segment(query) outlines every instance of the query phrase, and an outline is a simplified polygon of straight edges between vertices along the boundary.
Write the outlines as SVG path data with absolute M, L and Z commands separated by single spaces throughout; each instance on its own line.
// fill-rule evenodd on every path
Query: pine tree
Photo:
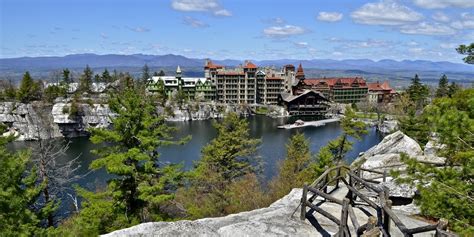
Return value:
M 238 194 L 233 183 L 239 182 L 248 183 L 252 183 L 252 187 L 258 186 L 257 178 L 253 178 L 257 171 L 256 165 L 259 165 L 259 161 L 255 155 L 256 150 L 260 140 L 251 138 L 249 133 L 248 122 L 234 113 L 228 113 L 222 121 L 213 124 L 217 131 L 217 137 L 202 149 L 202 157 L 196 164 L 195 168 L 190 174 L 189 186 L 180 190 L 177 199 L 183 203 L 192 218 L 196 218 L 212 216 L 219 216 L 229 214 L 238 210 L 233 206 L 237 203 L 242 203 L 249 199 L 253 198 L 257 199 L 263 197 L 258 192 L 254 193 L 255 197 L 248 197 L 244 200 L 237 198 Z M 253 207 L 257 207 L 265 201 L 261 200 L 259 201 L 255 200 Z
M 312 176 L 306 172 L 311 159 L 311 153 L 309 147 L 309 140 L 305 138 L 304 134 L 300 133 L 297 133 L 290 138 L 286 146 L 287 152 L 286 158 L 281 163 L 279 166 L 279 174 L 272 180 L 270 184 L 272 196 L 277 199 L 287 194 L 294 188 L 303 186 L 306 181 Z
M 470 64 L 474 64 L 474 43 L 469 44 L 471 45 L 461 45 L 457 48 L 456 49 L 459 54 L 460 54 L 467 55 L 465 56 L 467 57 L 463 58 L 464 62 Z
M 435 99 L 432 104 L 426 107 L 423 115 L 429 123 L 430 132 L 436 133 L 438 144 L 443 144 L 443 148 L 439 150 L 438 155 L 446 158 L 446 166 L 441 167 L 420 163 L 415 159 L 402 155 L 402 159 L 407 165 L 408 175 L 398 178 L 398 182 L 405 182 L 417 187 L 420 194 L 416 196 L 415 202 L 420 206 L 422 214 L 431 217 L 448 219 L 452 229 L 464 236 L 472 236 L 474 232 L 474 187 L 472 183 L 474 171 L 474 108 L 474 89 L 460 90 L 450 98 L 446 97 Z
M 344 116 L 341 120 L 342 134 L 336 139 L 329 142 L 328 147 L 333 155 L 335 163 L 341 162 L 345 156 L 346 153 L 352 149 L 353 142 L 349 141 L 349 137 L 351 137 L 360 140 L 363 134 L 367 134 L 366 125 L 361 121 L 355 121 L 356 117 L 355 113 L 350 106 L 347 106 L 345 110 Z
M 457 92 L 461 90 L 461 87 L 454 82 L 450 82 L 452 83 L 448 86 L 448 91 L 447 93 L 449 97 L 451 97 Z
M 159 115 L 152 100 L 141 92 L 142 88 L 135 84 L 131 84 L 119 94 L 114 93 L 110 95 L 109 105 L 111 110 L 118 115 L 111 120 L 114 125 L 112 129 L 98 128 L 91 129 L 91 141 L 95 144 L 106 144 L 108 145 L 92 152 L 99 157 L 91 163 L 90 168 L 95 170 L 103 168 L 115 177 L 109 181 L 107 191 L 111 202 L 115 203 L 113 212 L 126 213 L 128 222 L 123 224 L 129 225 L 133 223 L 154 220 L 161 220 L 166 218 L 166 214 L 161 212 L 159 208 L 161 204 L 173 198 L 174 192 L 181 177 L 181 173 L 178 166 L 174 165 L 163 166 L 159 164 L 157 148 L 165 145 L 176 144 L 182 144 L 185 140 L 176 141 L 171 135 L 175 129 L 164 122 L 164 118 Z M 112 219 L 109 224 L 114 224 Z M 94 207 L 93 203 L 88 206 Z M 91 198 L 88 202 L 93 202 Z
M 112 78 L 108 70 L 106 69 L 108 68 L 105 68 L 102 74 L 101 79 L 104 82 L 108 83 L 112 82 Z
M 101 77 L 99 74 L 96 74 L 94 77 L 94 82 L 97 83 L 102 82 L 102 78 Z
M 426 100 L 429 94 L 429 88 L 421 83 L 419 78 L 417 74 L 416 74 L 414 78 L 412 80 L 411 84 L 407 90 L 407 92 L 411 100 L 415 103 L 416 107 L 417 111 L 418 110 L 422 109 L 426 102 Z
M 82 93 L 91 91 L 92 82 L 94 73 L 93 72 L 89 65 L 86 65 L 86 67 L 83 72 L 83 73 L 80 78 L 79 85 L 79 91 Z
M 0 202 L 0 236 L 28 236 L 41 235 L 44 231 L 39 227 L 42 216 L 42 210 L 33 208 L 35 203 L 41 192 L 41 185 L 36 185 L 37 181 L 36 173 L 34 169 L 29 173 L 30 168 L 29 161 L 30 153 L 26 151 L 20 151 L 12 153 L 6 149 L 6 144 L 14 139 L 12 137 L 0 137 Z
M 444 73 L 443 76 L 440 78 L 437 90 L 436 89 L 435 97 L 443 97 L 448 96 L 449 87 L 448 80 L 447 76 Z
M 68 84 L 72 83 L 72 80 L 70 71 L 67 67 L 66 69 L 63 69 L 62 74 L 62 82 L 66 84 Z
M 142 75 L 141 79 L 142 83 L 145 83 L 145 85 L 150 78 L 151 78 L 149 68 L 147 64 L 145 64 L 142 69 Z
M 17 92 L 17 99 L 24 103 L 27 103 L 34 100 L 39 98 L 38 94 L 40 89 L 39 84 L 35 82 L 34 81 L 31 77 L 29 72 L 27 70 L 24 75 Z
M 158 72 L 158 76 L 165 76 L 165 72 L 163 70 L 160 70 L 159 74 Z

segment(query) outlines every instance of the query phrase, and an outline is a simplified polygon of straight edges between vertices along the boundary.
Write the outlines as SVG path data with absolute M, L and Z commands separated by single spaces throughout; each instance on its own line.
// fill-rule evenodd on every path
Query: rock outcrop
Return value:
M 213 218 L 207 218 L 190 221 L 186 220 L 173 222 L 154 222 L 146 223 L 120 230 L 104 235 L 104 237 L 127 236 L 187 236 L 191 237 L 200 236 L 277 236 L 330 236 L 336 234 L 339 228 L 337 224 L 319 214 L 313 213 L 315 219 L 310 221 L 307 218 L 304 222 L 299 219 L 299 205 L 302 194 L 302 189 L 293 189 L 288 195 L 275 202 L 268 207 L 221 217 Z M 403 214 L 406 210 L 400 211 L 396 211 L 397 216 L 408 228 L 419 227 L 428 223 L 411 218 Z M 341 216 L 341 206 L 330 202 L 326 202 L 319 206 L 326 211 L 337 217 Z M 358 220 L 368 220 L 367 211 L 371 212 L 370 215 L 376 215 L 375 211 L 365 210 L 364 211 L 354 207 L 354 212 Z M 391 230 L 391 236 L 402 236 L 400 231 L 392 223 Z M 431 236 L 433 233 L 422 233 L 418 236 Z M 341 191 L 348 190 L 341 187 Z M 296 212 L 293 217 L 294 210 Z M 351 232 L 354 231 L 352 227 Z
M 388 175 L 392 169 L 401 171 L 406 169 L 406 165 L 401 160 L 401 154 L 403 153 L 408 155 L 409 157 L 414 158 L 421 162 L 426 162 L 443 165 L 446 159 L 430 154 L 425 154 L 417 142 L 400 131 L 398 131 L 386 136 L 379 144 L 378 144 L 360 155 L 352 164 L 353 167 L 359 166 L 362 168 L 380 171 L 386 171 Z M 413 198 L 416 192 L 415 188 L 405 184 L 397 184 L 391 177 L 387 177 L 386 181 L 384 185 L 389 188 L 391 197 L 400 198 Z M 362 174 L 364 178 L 375 178 L 381 175 L 364 171 Z

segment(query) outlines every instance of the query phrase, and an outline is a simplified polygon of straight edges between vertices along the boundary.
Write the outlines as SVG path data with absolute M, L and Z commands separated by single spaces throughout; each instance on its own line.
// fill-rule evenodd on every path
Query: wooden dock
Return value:
M 309 126 L 318 127 L 326 125 L 328 123 L 338 122 L 341 119 L 339 118 L 330 118 L 332 119 L 327 119 L 315 121 L 311 121 L 303 122 L 305 123 L 300 125 L 294 124 L 289 124 L 278 126 L 278 128 L 283 129 L 291 129 L 305 127 Z

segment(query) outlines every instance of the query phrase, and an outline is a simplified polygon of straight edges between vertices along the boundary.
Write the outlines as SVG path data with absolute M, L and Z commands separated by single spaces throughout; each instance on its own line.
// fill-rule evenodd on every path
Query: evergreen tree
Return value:
M 443 97 L 448 96 L 449 87 L 447 75 L 443 74 L 439 81 L 438 87 L 435 94 L 436 97 Z
M 242 209 L 233 208 L 236 204 L 245 202 L 254 198 L 251 207 L 262 207 L 264 201 L 260 192 L 251 193 L 256 196 L 250 196 L 243 200 L 238 198 L 239 196 L 237 188 L 233 183 L 240 182 L 248 184 L 252 183 L 251 187 L 258 187 L 258 182 L 255 176 L 257 170 L 255 166 L 259 164 L 255 156 L 255 153 L 260 140 L 251 138 L 249 134 L 248 122 L 234 113 L 228 113 L 222 121 L 214 124 L 217 131 L 217 137 L 202 149 L 202 157 L 197 163 L 195 168 L 190 174 L 190 179 L 188 187 L 180 190 L 177 200 L 183 203 L 191 217 L 195 218 L 226 215 Z
M 153 73 L 153 77 L 159 76 L 159 75 L 156 71 Z
M 350 106 L 347 106 L 345 110 L 344 116 L 341 120 L 342 133 L 339 137 L 334 140 L 329 142 L 328 147 L 332 154 L 334 159 L 335 163 L 341 162 L 347 152 L 351 150 L 353 142 L 349 141 L 349 137 L 351 137 L 360 140 L 362 134 L 367 134 L 366 125 L 361 121 L 356 121 L 356 115 Z
M 278 175 L 270 182 L 271 194 L 274 199 L 277 199 L 287 194 L 294 188 L 301 187 L 312 177 L 308 169 L 308 166 L 311 161 L 311 153 L 309 147 L 309 140 L 305 138 L 304 134 L 298 133 L 291 137 L 286 145 L 287 153 L 286 158 L 280 163 Z
M 92 194 L 83 192 L 88 207 L 93 208 L 97 205 L 95 200 L 101 195 L 106 199 L 101 201 L 101 206 L 108 205 L 106 200 L 113 204 L 112 210 L 108 210 L 109 214 L 101 213 L 105 215 L 118 217 L 114 220 L 110 220 L 106 223 L 96 222 L 98 230 L 120 228 L 141 222 L 156 220 L 162 220 L 168 217 L 160 209 L 160 205 L 173 198 L 174 192 L 181 177 L 181 173 L 178 166 L 173 165 L 163 166 L 159 164 L 157 148 L 166 145 L 183 143 L 184 139 L 176 142 L 171 135 L 175 129 L 164 123 L 164 118 L 159 115 L 152 100 L 141 92 L 142 88 L 132 83 L 119 94 L 114 93 L 110 95 L 109 103 L 110 109 L 118 116 L 112 119 L 113 129 L 97 128 L 91 129 L 91 141 L 95 144 L 106 144 L 108 145 L 92 152 L 99 157 L 91 163 L 90 168 L 95 170 L 103 168 L 115 177 L 109 181 L 106 193 Z M 99 220 L 107 216 L 98 216 Z M 90 214 L 93 210 L 84 211 Z
M 459 54 L 460 54 L 467 55 L 465 56 L 467 57 L 463 58 L 464 62 L 470 64 L 474 64 L 474 43 L 469 44 L 471 45 L 461 45 L 457 48 L 456 49 Z
M 454 82 L 453 83 L 452 81 L 448 87 L 448 91 L 447 93 L 449 97 L 451 97 L 457 92 L 461 90 L 461 87 Z
M 402 160 L 408 165 L 408 176 L 399 177 L 398 181 L 409 183 L 417 187 L 420 193 L 415 200 L 424 215 L 436 218 L 447 218 L 453 230 L 465 236 L 472 236 L 474 232 L 474 187 L 472 183 L 474 170 L 474 89 L 460 90 L 450 98 L 446 97 L 435 99 L 432 104 L 427 106 L 423 115 L 429 121 L 430 131 L 436 134 L 438 144 L 443 144 L 443 148 L 438 151 L 438 155 L 446 158 L 446 166 L 441 167 L 420 163 L 415 159 L 404 156 Z
M 151 78 L 149 68 L 147 64 L 145 64 L 142 69 L 142 75 L 141 79 L 142 83 L 147 83 L 147 81 Z
M 72 79 L 70 70 L 67 68 L 65 69 L 63 69 L 62 74 L 62 82 L 66 84 L 68 84 L 72 83 Z
M 112 77 L 107 69 L 108 68 L 105 68 L 102 74 L 101 79 L 104 82 L 108 83 L 112 82 Z
M 413 101 L 416 106 L 416 110 L 422 109 L 426 102 L 426 100 L 429 94 L 429 88 L 421 83 L 419 78 L 417 74 L 416 74 L 414 78 L 412 80 L 411 84 L 407 90 L 407 92 L 411 101 Z
M 97 73 L 94 77 L 94 82 L 98 83 L 103 81 L 102 80 L 102 79 L 100 75 L 98 74 Z
M 165 76 L 165 72 L 163 70 L 160 70 L 159 74 L 158 72 L 158 76 Z
M 419 144 L 423 147 L 428 141 L 430 133 L 430 127 L 429 123 L 424 115 L 417 115 L 414 108 L 410 108 L 405 116 L 400 117 L 399 120 L 400 130 L 409 137 L 414 139 Z
M 82 93 L 91 91 L 92 82 L 94 73 L 93 72 L 89 65 L 86 65 L 86 67 L 83 72 L 83 73 L 80 78 L 79 85 L 79 91 Z
M 29 72 L 27 70 L 24 75 L 19 88 L 17 92 L 17 99 L 24 103 L 27 103 L 34 100 L 39 98 L 39 94 L 40 88 L 39 84 L 35 82 L 34 81 L 31 77 Z
M 7 143 L 13 140 L 13 137 L 0 137 L 0 217 L 0 236 L 31 236 L 40 235 L 44 232 L 39 226 L 43 214 L 41 209 L 38 210 L 33 208 L 35 203 L 41 192 L 41 186 L 36 186 L 37 180 L 35 170 L 28 172 L 30 169 L 29 161 L 30 153 L 25 151 L 20 151 L 13 153 L 9 152 L 6 147 Z

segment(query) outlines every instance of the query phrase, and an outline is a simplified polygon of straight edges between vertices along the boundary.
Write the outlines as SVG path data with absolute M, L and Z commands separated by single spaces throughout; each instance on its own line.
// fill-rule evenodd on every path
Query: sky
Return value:
M 60 56 L 83 53 L 108 54 L 150 54 L 154 55 L 175 54 L 196 58 L 269 60 L 274 59 L 366 59 L 423 60 L 461 62 L 462 56 L 455 52 L 456 45 L 474 43 L 474 0 L 278 0 L 50 0 L 0 0 L 0 58 L 31 56 Z

